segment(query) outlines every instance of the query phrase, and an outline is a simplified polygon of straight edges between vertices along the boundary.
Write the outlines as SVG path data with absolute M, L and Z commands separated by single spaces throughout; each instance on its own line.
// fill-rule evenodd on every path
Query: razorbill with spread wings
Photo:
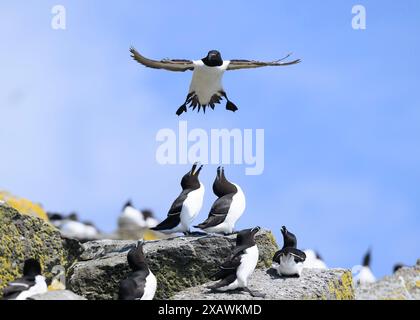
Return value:
M 149 268 L 143 252 L 143 241 L 139 241 L 136 247 L 130 250 L 127 256 L 127 260 L 130 267 L 133 272 L 128 276 L 128 278 L 121 281 L 119 287 L 119 292 L 118 296 L 119 300 L 153 300 L 157 286 L 157 282 L 156 278 Z
M 211 278 L 215 280 L 221 280 L 208 288 L 214 291 L 221 291 L 244 290 L 248 291 L 252 296 L 259 297 L 265 296 L 252 291 L 248 287 L 248 280 L 255 268 L 257 264 L 259 256 L 259 251 L 255 241 L 255 236 L 260 229 L 260 227 L 257 227 L 241 231 L 237 234 L 236 245 L 232 253 L 231 257 L 220 266 L 220 270 L 214 274 Z
M 198 163 L 195 163 L 190 171 L 184 175 L 181 181 L 182 192 L 180 194 L 173 203 L 168 213 L 167 218 L 155 227 L 151 228 L 151 230 L 157 231 L 168 234 L 180 232 L 186 234 L 190 234 L 190 226 L 195 217 L 198 215 L 202 207 L 205 189 L 203 185 L 199 180 L 199 175 L 203 166 L 198 167 Z
M 355 284 L 363 284 L 372 283 L 376 281 L 376 279 L 372 272 L 370 267 L 371 259 L 371 249 L 369 249 L 365 255 L 363 259 L 363 261 L 362 265 L 358 271 L 359 271 L 353 278 Z
M 7 287 L 3 289 L 3 300 L 25 300 L 35 295 L 45 293 L 49 290 L 44 276 L 42 276 L 42 271 L 41 266 L 38 260 L 34 259 L 29 259 L 24 262 L 23 275 L 24 276 L 9 283 Z
M 188 70 L 193 71 L 193 74 L 188 94 L 184 103 L 176 112 L 178 116 L 187 111 L 187 106 L 192 107 L 194 109 L 198 107 L 198 113 L 202 106 L 204 113 L 207 107 L 214 109 L 216 103 L 218 105 L 223 98 L 227 100 L 226 109 L 234 112 L 238 110 L 235 104 L 230 101 L 222 85 L 222 78 L 225 71 L 242 69 L 255 68 L 270 66 L 286 66 L 300 63 L 299 59 L 293 61 L 285 62 L 283 61 L 290 56 L 290 54 L 283 58 L 272 62 L 265 62 L 250 60 L 223 60 L 219 51 L 215 50 L 209 51 L 206 57 L 199 60 L 169 59 L 164 59 L 159 61 L 146 58 L 133 48 L 129 48 L 133 59 L 145 66 L 156 69 L 164 69 L 170 71 L 183 72 Z
M 276 269 L 280 276 L 300 276 L 303 268 L 303 262 L 305 261 L 306 257 L 305 253 L 297 248 L 297 239 L 295 235 L 289 231 L 284 225 L 281 230 L 283 237 L 284 243 L 282 249 L 275 253 L 273 259 L 278 265 Z
M 196 226 L 206 232 L 213 233 L 220 233 L 229 234 L 233 232 L 235 224 L 242 215 L 246 206 L 245 196 L 241 188 L 236 184 L 230 182 L 226 179 L 223 166 L 217 169 L 217 174 L 213 186 L 213 191 L 218 198 L 212 205 L 208 218 L 202 223 Z
M 305 256 L 306 254 L 306 259 L 303 264 L 304 269 L 305 268 L 312 269 L 327 269 L 327 267 L 325 263 L 319 253 L 313 250 L 309 249 L 305 250 L 304 249 Z

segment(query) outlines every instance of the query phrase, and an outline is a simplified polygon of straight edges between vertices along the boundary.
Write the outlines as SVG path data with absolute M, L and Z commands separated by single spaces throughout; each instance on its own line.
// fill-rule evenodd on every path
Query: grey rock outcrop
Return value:
M 236 236 L 221 236 L 208 235 L 196 237 L 179 237 L 156 241 L 147 242 L 143 247 L 151 270 L 156 276 L 159 284 L 156 295 L 156 299 L 165 299 L 169 298 L 179 291 L 208 282 L 211 275 L 224 260 L 230 255 L 235 243 Z M 89 299 L 115 299 L 117 294 L 119 281 L 125 278 L 130 272 L 126 258 L 128 250 L 136 245 L 135 241 L 104 240 L 88 242 L 83 245 L 84 252 L 79 256 L 79 262 L 75 264 L 69 272 L 68 285 L 72 291 Z M 271 265 L 272 257 L 278 248 L 275 240 L 271 232 L 266 230 L 262 230 L 257 234 L 256 239 L 260 252 L 260 260 L 258 266 L 265 269 Z
M 253 291 L 266 294 L 264 299 L 277 300 L 350 300 L 354 299 L 354 291 L 352 281 L 352 276 L 350 270 L 340 269 L 331 269 L 327 270 L 315 269 L 304 269 L 300 278 L 295 277 L 291 278 L 280 277 L 275 270 L 271 269 L 256 269 L 250 278 L 249 283 L 249 288 Z M 173 296 L 172 299 L 177 300 L 240 300 L 263 299 L 252 297 L 248 292 L 233 292 L 229 293 L 219 292 L 212 292 L 206 287 L 215 282 L 211 282 L 206 284 L 184 290 Z
M 400 269 L 394 274 L 383 278 L 375 282 L 370 284 L 358 285 L 356 288 L 356 299 L 359 300 L 420 300 L 420 259 L 414 267 L 404 267 Z

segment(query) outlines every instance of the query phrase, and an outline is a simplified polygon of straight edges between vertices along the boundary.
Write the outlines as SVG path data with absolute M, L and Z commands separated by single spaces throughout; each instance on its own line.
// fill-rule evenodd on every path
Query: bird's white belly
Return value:
M 207 105 L 210 101 L 213 95 L 217 94 L 219 91 L 223 91 L 222 80 L 223 75 L 228 65 L 225 61 L 222 66 L 218 67 L 209 67 L 205 65 L 201 60 L 198 61 L 194 61 L 194 70 L 190 86 L 189 93 L 195 92 L 201 105 Z
M 142 300 L 153 300 L 157 287 L 157 282 L 156 278 L 153 273 L 149 270 L 149 273 L 147 277 L 146 278 L 146 282 L 144 290 L 144 293 L 141 299 Z
M 301 263 L 296 263 L 293 256 L 289 254 L 288 256 L 282 255 L 280 258 L 280 263 L 276 269 L 279 275 L 282 276 L 288 276 L 299 275 L 300 277 L 303 268 L 303 264 Z
M 42 294 L 47 292 L 48 291 L 48 287 L 47 285 L 44 277 L 39 275 L 35 277 L 35 285 L 33 286 L 29 289 L 19 294 L 16 298 L 16 300 L 25 300 L 28 298 L 38 294 Z
M 259 256 L 259 252 L 258 248 L 255 244 L 254 246 L 249 248 L 245 250 L 245 252 L 241 257 L 241 263 L 237 270 L 237 274 L 236 272 L 239 287 L 247 287 L 249 277 L 253 272 L 254 271 L 258 261 Z
M 363 266 L 360 271 L 354 278 L 354 279 L 355 284 L 361 284 L 372 283 L 376 281 L 376 279 L 369 267 Z
M 181 221 L 181 225 L 182 225 L 188 230 L 189 226 L 198 214 L 202 208 L 205 189 L 203 185 L 200 182 L 200 188 L 189 193 L 186 200 L 184 201 L 180 217 Z

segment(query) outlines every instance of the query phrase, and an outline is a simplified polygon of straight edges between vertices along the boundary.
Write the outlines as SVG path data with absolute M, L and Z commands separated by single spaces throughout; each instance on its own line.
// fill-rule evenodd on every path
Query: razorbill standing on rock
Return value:
M 260 226 L 254 228 L 241 231 L 237 234 L 236 242 L 236 246 L 233 251 L 231 257 L 220 266 L 220 270 L 214 274 L 211 278 L 215 280 L 220 280 L 217 284 L 207 287 L 213 291 L 221 291 L 244 290 L 248 291 L 253 297 L 264 297 L 265 295 L 251 291 L 248 287 L 248 280 L 255 268 L 257 264 L 259 256 L 259 251 L 255 241 L 255 235 L 260 230 Z
M 34 259 L 29 259 L 24 262 L 23 275 L 24 276 L 9 283 L 7 287 L 3 289 L 3 300 L 25 300 L 28 298 L 38 294 L 42 294 L 48 292 L 48 287 L 45 279 L 42 275 L 41 265 L 38 260 Z
M 246 201 L 245 196 L 241 188 L 236 184 L 230 182 L 226 179 L 223 166 L 217 169 L 217 174 L 213 186 L 213 191 L 218 198 L 213 204 L 208 217 L 204 222 L 196 226 L 206 232 L 211 233 L 220 233 L 229 234 L 233 232 L 236 223 L 243 213 L 246 207 Z
M 170 71 L 183 72 L 188 70 L 193 71 L 193 74 L 188 94 L 184 103 L 176 112 L 178 116 L 187 111 L 187 106 L 192 107 L 194 109 L 198 107 L 198 112 L 203 108 L 204 114 L 207 106 L 214 109 L 216 103 L 218 105 L 223 98 L 227 100 L 226 109 L 234 112 L 239 109 L 229 100 L 225 91 L 222 85 L 222 79 L 223 75 L 226 70 L 233 70 L 271 66 L 286 66 L 300 63 L 299 59 L 288 62 L 283 61 L 290 56 L 290 54 L 283 58 L 272 62 L 265 62 L 250 60 L 223 60 L 219 51 L 215 50 L 209 51 L 206 57 L 200 60 L 166 59 L 160 61 L 149 59 L 143 56 L 133 48 L 129 48 L 133 59 L 145 66 L 156 69 L 164 69 Z
M 306 254 L 306 259 L 303 264 L 303 267 L 305 268 L 312 269 L 310 268 L 319 269 L 327 269 L 327 267 L 325 263 L 322 259 L 318 252 L 315 251 L 310 249 L 306 249 L 308 250 L 304 250 L 305 256 Z
M 281 276 L 300 276 L 303 268 L 303 262 L 305 261 L 306 257 L 305 253 L 297 248 L 297 239 L 295 235 L 289 231 L 284 225 L 281 230 L 283 237 L 284 243 L 282 249 L 275 253 L 273 259 L 278 265 L 276 269 L 278 274 Z
M 362 265 L 358 273 L 353 277 L 355 285 L 356 284 L 363 284 L 372 283 L 376 281 L 376 279 L 372 272 L 370 268 L 371 258 L 371 251 L 369 248 L 368 252 L 364 256 Z
M 139 241 L 136 247 L 130 250 L 127 256 L 128 264 L 133 272 L 129 275 L 127 279 L 121 281 L 119 287 L 119 292 L 118 296 L 119 300 L 153 300 L 157 286 L 157 282 L 156 278 L 149 268 L 145 259 L 143 251 L 143 241 Z
M 141 228 L 145 227 L 146 225 L 144 218 L 144 217 L 141 211 L 135 208 L 131 200 L 128 200 L 124 205 L 120 216 L 118 219 L 118 224 L 121 225 L 134 225 Z
M 168 213 L 167 218 L 155 227 L 151 228 L 151 230 L 157 231 L 168 234 L 180 232 L 186 234 L 190 234 L 190 226 L 195 217 L 198 215 L 202 207 L 205 189 L 203 185 L 199 180 L 199 174 L 202 169 L 202 165 L 197 169 L 199 163 L 195 163 L 190 171 L 184 175 L 181 181 L 182 192 L 173 203 Z

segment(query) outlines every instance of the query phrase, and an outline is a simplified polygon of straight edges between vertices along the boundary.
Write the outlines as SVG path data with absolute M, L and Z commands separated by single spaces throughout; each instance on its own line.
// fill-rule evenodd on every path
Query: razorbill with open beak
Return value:
M 305 256 L 306 254 L 306 259 L 303 264 L 304 269 L 305 268 L 312 269 L 327 269 L 327 267 L 325 263 L 319 253 L 313 250 L 309 249 L 305 250 L 304 249 Z
M 269 66 L 286 66 L 300 63 L 299 59 L 288 62 L 284 62 L 290 55 L 278 60 L 270 62 L 265 62 L 250 60 L 223 60 L 219 51 L 215 50 L 209 51 L 206 57 L 199 60 L 169 59 L 164 59 L 159 61 L 150 59 L 143 56 L 132 47 L 130 50 L 133 59 L 145 66 L 156 69 L 164 69 L 170 71 L 183 72 L 188 70 L 193 71 L 193 74 L 188 94 L 184 103 L 176 112 L 178 116 L 187 111 L 187 106 L 192 107 L 194 109 L 198 107 L 198 113 L 202 107 L 205 114 L 206 107 L 214 108 L 216 103 L 218 105 L 223 98 L 227 100 L 226 109 L 234 112 L 238 110 L 235 104 L 230 101 L 222 85 L 222 79 L 223 75 L 226 70 L 233 70 L 264 67 Z
M 245 210 L 246 204 L 245 196 L 241 188 L 236 184 L 230 182 L 226 179 L 223 166 L 217 169 L 217 174 L 213 186 L 213 192 L 218 198 L 212 205 L 208 218 L 202 223 L 196 226 L 206 232 L 211 233 L 218 233 L 229 234 L 233 232 L 236 223 Z
M 283 237 L 284 243 L 282 249 L 275 253 L 273 259 L 278 265 L 276 269 L 278 274 L 281 276 L 300 276 L 303 268 L 303 262 L 305 261 L 306 257 L 305 253 L 297 248 L 297 239 L 295 235 L 289 231 L 284 225 L 281 230 Z
M 44 276 L 42 276 L 42 271 L 41 266 L 38 260 L 34 259 L 29 259 L 24 262 L 23 275 L 24 276 L 9 283 L 7 287 L 3 289 L 3 300 L 25 300 L 35 295 L 45 293 L 49 290 Z
M 255 241 L 255 236 L 260 229 L 260 227 L 257 227 L 241 231 L 237 234 L 236 245 L 232 253 L 231 257 L 220 266 L 220 270 L 211 277 L 214 280 L 221 280 L 214 285 L 207 287 L 213 291 L 221 291 L 244 290 L 248 291 L 252 296 L 259 297 L 265 296 L 252 291 L 248 287 L 248 280 L 255 269 L 259 256 L 259 251 Z
M 363 284 L 372 283 L 376 281 L 376 279 L 372 272 L 370 267 L 371 259 L 371 249 L 369 249 L 365 255 L 363 259 L 363 262 L 361 267 L 359 271 L 353 278 L 355 284 L 360 285 L 358 284 Z
M 133 272 L 128 276 L 128 278 L 121 281 L 119 287 L 119 292 L 118 296 L 119 300 L 153 300 L 157 286 L 157 282 L 156 278 L 149 268 L 143 252 L 143 241 L 139 241 L 136 247 L 130 250 L 127 256 L 127 260 L 130 267 Z
M 190 171 L 184 175 L 181 181 L 182 192 L 180 194 L 173 203 L 169 210 L 167 218 L 155 227 L 151 228 L 151 230 L 157 231 L 168 234 L 180 232 L 186 234 L 190 234 L 190 226 L 195 217 L 196 217 L 202 208 L 205 188 L 199 180 L 199 175 L 203 166 L 198 167 L 198 163 L 195 163 Z

